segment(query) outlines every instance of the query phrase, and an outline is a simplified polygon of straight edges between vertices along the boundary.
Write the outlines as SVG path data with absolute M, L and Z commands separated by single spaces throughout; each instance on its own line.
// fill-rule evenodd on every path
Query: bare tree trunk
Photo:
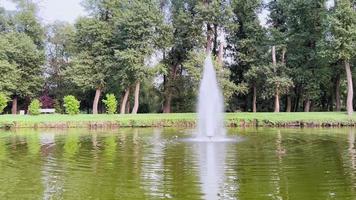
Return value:
M 304 106 L 304 112 L 309 112 L 310 111 L 310 107 L 311 103 L 310 99 L 306 99 Z
M 137 81 L 135 88 L 134 99 L 134 106 L 132 110 L 132 114 L 137 114 L 137 113 L 139 106 L 139 97 L 140 85 L 140 81 Z
M 335 93 L 336 107 L 336 111 L 339 111 L 337 112 L 341 111 L 341 104 L 340 89 L 340 74 L 337 74 L 335 82 Z
M 253 86 L 253 100 L 252 105 L 253 103 L 253 108 L 252 109 L 254 113 L 257 112 L 257 104 L 256 106 L 257 98 L 257 91 L 255 83 Z
M 96 91 L 94 99 L 92 109 L 93 107 L 93 114 L 98 114 L 98 105 L 101 94 L 101 88 L 97 88 Z
M 121 105 L 120 110 L 120 114 L 125 114 L 126 105 L 128 100 L 128 97 L 130 92 L 130 88 L 128 87 L 125 91 L 125 92 Z
M 279 95 L 279 87 L 278 85 L 274 86 L 276 87 L 275 92 L 275 99 L 274 112 L 279 112 L 280 110 Z M 276 51 L 275 46 L 272 46 L 272 63 L 275 67 L 277 65 L 276 56 Z
M 352 75 L 350 67 L 350 65 L 349 61 L 345 61 L 345 67 L 347 78 L 347 112 L 350 117 L 353 113 L 353 88 Z
M 277 64 L 276 59 L 276 53 L 275 46 L 272 46 L 272 64 L 275 66 Z
M 292 108 L 292 99 L 290 95 L 287 95 L 287 101 L 286 112 L 291 112 Z
M 280 108 L 279 97 L 279 89 L 280 88 L 276 87 L 275 94 L 275 105 L 274 112 L 280 112 Z
M 17 105 L 18 99 L 16 95 L 13 99 L 12 104 L 12 114 L 16 115 L 17 113 Z

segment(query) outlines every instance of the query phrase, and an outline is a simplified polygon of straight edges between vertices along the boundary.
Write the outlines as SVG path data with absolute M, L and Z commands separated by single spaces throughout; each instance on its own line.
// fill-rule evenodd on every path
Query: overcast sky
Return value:
M 80 16 L 84 16 L 85 12 L 83 8 L 82 8 L 80 4 L 81 0 L 35 0 L 39 7 L 39 16 L 45 24 L 46 23 L 51 23 L 57 20 L 71 22 L 69 23 L 74 23 L 75 19 Z M 9 0 L 0 0 L 0 6 L 3 7 L 8 10 L 13 10 L 16 8 L 14 4 Z
M 71 22 L 69 23 L 74 23 L 76 19 L 80 16 L 84 16 L 85 12 L 83 8 L 80 4 L 81 0 L 34 0 L 39 6 L 39 16 L 44 23 L 51 23 L 57 20 Z M 9 0 L 0 0 L 0 6 L 8 10 L 15 10 L 15 5 Z M 262 25 L 266 25 L 268 13 L 265 9 L 258 15 Z M 327 0 L 326 7 L 330 7 L 334 5 L 334 0 Z M 270 0 L 265 0 L 263 1 L 267 2 Z

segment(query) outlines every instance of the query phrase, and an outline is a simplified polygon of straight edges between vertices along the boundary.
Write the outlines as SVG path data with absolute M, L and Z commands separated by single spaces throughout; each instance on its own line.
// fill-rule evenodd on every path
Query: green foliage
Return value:
M 63 100 L 64 102 L 65 112 L 70 115 L 72 115 L 79 114 L 80 110 L 79 111 L 80 106 L 80 102 L 73 96 L 71 95 L 67 95 L 69 96 L 65 96 Z
M 71 59 L 73 55 L 74 47 L 73 40 L 72 40 L 74 33 L 74 26 L 70 24 L 61 22 L 56 22 L 53 24 L 51 24 L 46 27 L 47 32 L 46 36 L 46 43 L 47 61 L 45 71 L 46 75 L 45 84 L 51 86 L 50 95 L 56 99 L 63 99 L 64 96 L 69 93 L 75 93 L 78 89 L 74 86 L 76 86 L 71 79 L 66 79 L 65 72 L 68 67 L 72 65 Z
M 38 50 L 36 46 L 29 36 L 23 33 L 7 33 L 3 35 L 8 44 L 3 52 L 3 56 L 7 60 L 8 64 L 6 64 L 6 61 L 2 62 L 3 68 L 6 73 L 4 66 L 7 66 L 7 70 L 14 69 L 10 75 L 8 74 L 11 72 L 7 72 L 8 76 L 12 76 L 8 81 L 12 82 L 13 86 L 11 87 L 7 86 L 12 93 L 23 97 L 28 96 L 33 96 L 41 89 L 43 81 L 42 73 L 43 73 L 41 65 L 44 63 L 44 55 L 42 50 Z M 10 83 L 6 84 L 9 85 Z
M 109 114 L 115 114 L 117 110 L 118 103 L 114 94 L 107 94 L 105 99 L 102 100 L 106 107 L 106 112 Z
M 55 112 L 60 114 L 64 114 L 63 107 L 62 108 L 61 104 L 58 99 L 55 99 L 54 101 L 54 105 L 53 106 L 55 110 Z
M 41 104 L 39 100 L 37 99 L 33 99 L 35 100 L 32 100 L 28 108 L 29 114 L 32 115 L 38 115 L 40 114 Z
M 8 96 L 7 97 L 4 93 L 0 93 L 0 114 L 3 113 L 4 110 L 7 105 L 8 101 L 9 101 Z
M 81 18 L 75 23 L 76 32 L 74 36 L 75 54 L 74 60 L 72 65 L 67 68 L 65 72 L 68 80 L 72 80 L 76 85 L 80 87 L 84 90 L 94 89 L 105 86 L 109 74 L 108 70 L 111 64 L 110 59 L 110 50 L 109 46 L 111 37 L 110 27 L 108 27 L 107 23 L 93 18 Z

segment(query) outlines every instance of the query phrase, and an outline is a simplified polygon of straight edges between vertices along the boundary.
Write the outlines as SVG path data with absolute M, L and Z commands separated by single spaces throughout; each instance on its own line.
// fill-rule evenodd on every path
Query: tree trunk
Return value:
M 169 76 L 169 80 L 167 81 L 166 79 L 165 84 L 165 98 L 164 102 L 163 113 L 170 113 L 171 111 L 171 105 L 173 93 L 172 95 L 172 89 L 171 84 L 174 83 L 175 80 L 177 76 L 178 66 L 179 65 L 174 65 L 171 69 Z
M 345 61 L 345 67 L 347 78 L 347 112 L 350 117 L 353 113 L 353 90 L 352 75 L 350 67 L 350 65 L 349 61 Z
M 210 23 L 207 23 L 207 40 L 206 49 L 205 49 L 207 54 L 209 54 L 211 52 L 213 43 L 213 35 L 212 37 L 213 32 L 213 28 L 212 28 Z M 207 7 L 209 6 L 209 2 L 208 0 L 204 0 L 204 6 Z
M 257 107 L 256 103 L 257 99 L 257 92 L 256 85 L 253 85 L 253 100 L 252 105 L 253 103 L 253 108 L 252 109 L 254 113 L 257 112 Z
M 340 74 L 337 74 L 335 82 L 335 93 L 336 107 L 336 111 L 339 111 L 337 112 L 341 111 L 341 104 L 340 89 Z
M 128 97 L 130 92 L 130 88 L 128 87 L 125 91 L 125 92 L 121 105 L 120 110 L 120 114 L 125 114 L 126 105 L 128 100 Z
M 18 99 L 16 95 L 13 99 L 12 104 L 12 114 L 16 115 L 17 113 L 17 105 Z
M 219 52 L 217 52 L 218 48 L 218 26 L 217 24 L 213 24 L 214 34 L 213 32 L 214 36 L 213 43 L 212 51 L 214 56 L 218 55 Z
M 284 64 L 285 64 L 285 59 L 286 49 L 287 48 L 283 47 L 282 52 L 281 62 Z
M 275 94 L 275 105 L 274 112 L 279 112 L 280 110 L 279 95 L 279 89 L 280 88 L 276 87 Z
M 169 89 L 169 93 L 166 97 L 163 110 L 163 113 L 171 113 L 171 108 L 172 94 L 170 90 Z
M 139 80 L 136 84 L 135 88 L 134 99 L 134 106 L 132 110 L 132 114 L 137 114 L 137 113 L 139 106 L 139 96 L 140 86 L 140 82 Z
M 310 107 L 311 103 L 310 99 L 306 99 L 304 106 L 304 112 L 309 112 L 310 111 Z
M 98 107 L 99 101 L 101 94 L 101 88 L 97 88 L 96 91 L 94 99 L 92 109 L 93 107 L 93 114 L 98 114 Z
M 126 106 L 126 113 L 130 113 L 131 107 L 131 102 L 132 101 L 128 100 Z
M 276 53 L 275 46 L 272 46 L 272 64 L 275 66 L 277 64 L 276 59 Z
M 280 111 L 279 96 L 279 87 L 278 85 L 274 86 L 276 87 L 275 92 L 275 99 L 274 112 L 278 112 Z M 272 63 L 275 67 L 277 64 L 276 57 L 276 53 L 275 46 L 272 46 Z
M 291 112 L 292 106 L 292 99 L 290 95 L 287 96 L 287 101 L 286 112 Z

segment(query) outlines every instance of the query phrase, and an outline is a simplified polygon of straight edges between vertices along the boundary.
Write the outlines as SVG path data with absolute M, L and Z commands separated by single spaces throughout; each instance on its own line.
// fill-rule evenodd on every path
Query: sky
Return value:
M 39 8 L 39 16 L 43 22 L 47 24 L 56 21 L 56 20 L 69 22 L 70 23 L 74 23 L 76 19 L 80 16 L 84 16 L 85 12 L 83 8 L 80 4 L 81 0 L 33 0 L 38 4 Z M 3 7 L 8 10 L 14 10 L 16 9 L 15 4 L 14 4 L 9 0 L 0 0 L 0 6 Z
M 85 12 L 83 8 L 80 4 L 81 0 L 34 0 L 39 6 L 39 16 L 43 22 L 47 24 L 56 21 L 56 20 L 69 22 L 70 23 L 74 23 L 76 19 L 80 16 L 84 16 Z M 14 10 L 16 5 L 12 3 L 11 0 L 0 0 L 0 6 L 8 10 Z M 266 26 L 266 24 L 268 13 L 265 9 L 259 14 L 259 18 L 263 26 Z M 334 0 L 327 0 L 326 7 L 330 7 L 334 5 Z M 264 0 L 265 3 L 270 0 Z

